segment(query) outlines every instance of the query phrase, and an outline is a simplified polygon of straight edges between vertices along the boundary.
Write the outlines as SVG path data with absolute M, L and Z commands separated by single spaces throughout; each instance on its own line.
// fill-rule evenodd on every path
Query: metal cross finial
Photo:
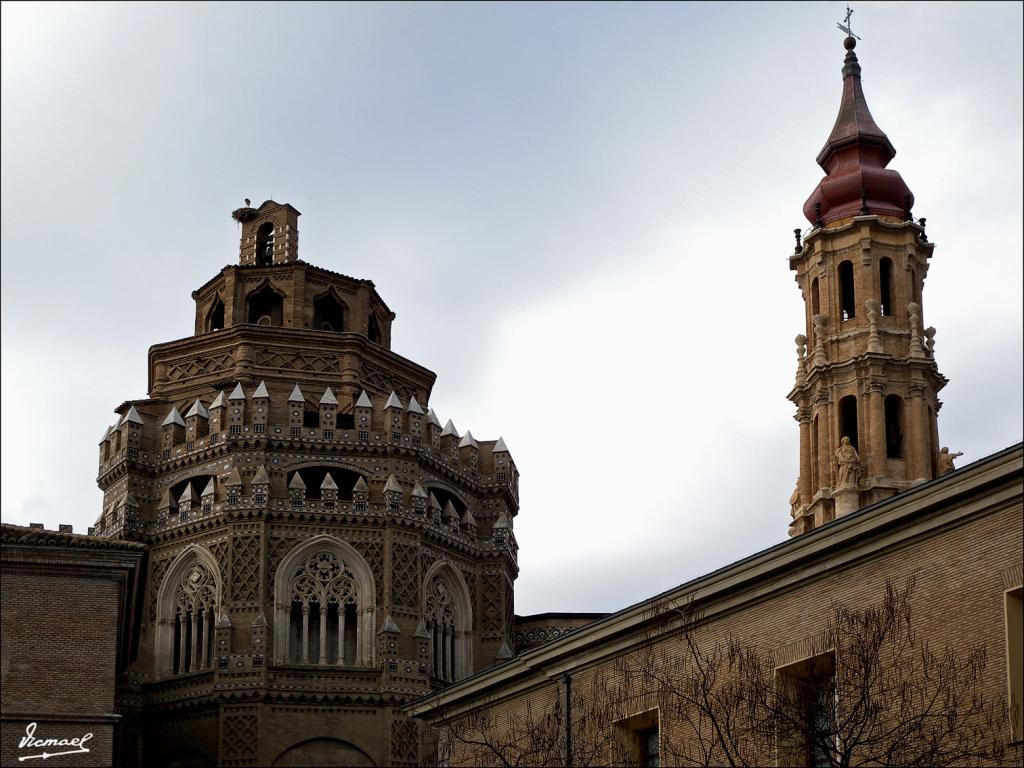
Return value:
M 847 4 L 846 14 L 843 22 L 837 23 L 837 27 L 849 37 L 859 40 L 862 39 L 853 33 L 852 30 L 851 18 L 854 11 Z

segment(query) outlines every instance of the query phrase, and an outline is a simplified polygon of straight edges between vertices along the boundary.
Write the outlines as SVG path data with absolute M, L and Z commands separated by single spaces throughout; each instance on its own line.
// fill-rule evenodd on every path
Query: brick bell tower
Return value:
M 480 440 L 441 423 L 429 404 L 435 373 L 391 351 L 392 313 L 370 280 L 349 277 L 298 259 L 298 210 L 270 199 L 255 208 L 247 202 L 231 214 L 241 229 L 239 258 L 195 291 L 195 334 L 149 348 L 149 397 L 123 402 L 100 444 L 98 483 L 104 493 L 103 510 L 92 533 L 147 544 L 143 598 L 136 607 L 137 645 L 119 690 L 118 707 L 123 719 L 119 764 L 126 766 L 422 765 L 420 725 L 400 712 L 400 706 L 512 656 L 517 546 L 512 528 L 518 511 L 518 471 L 503 439 Z
M 836 124 L 816 160 L 826 173 L 802 209 L 812 226 L 802 243 L 797 229 L 797 245 L 789 261 L 805 302 L 806 332 L 796 337 L 798 364 L 795 384 L 788 397 L 797 407 L 796 419 L 800 425 L 800 475 L 791 500 L 790 535 L 797 535 L 934 477 L 952 464 L 941 465 L 936 418 L 941 404 L 936 395 L 948 381 L 937 370 L 933 354 L 935 329 L 924 325 L 922 290 L 934 244 L 926 239 L 925 220 L 912 217 L 913 195 L 899 173 L 887 167 L 896 151 L 872 117 L 864 97 L 854 36 L 846 37 L 842 98 Z

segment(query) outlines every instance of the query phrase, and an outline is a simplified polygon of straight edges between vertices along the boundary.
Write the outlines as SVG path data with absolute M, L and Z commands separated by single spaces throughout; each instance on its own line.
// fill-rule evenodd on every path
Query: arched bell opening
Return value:
M 251 294 L 247 301 L 248 310 L 247 315 L 249 323 L 253 324 L 279 327 L 283 325 L 283 297 L 267 284 L 265 286 Z
M 314 308 L 313 329 L 318 331 L 337 332 L 344 332 L 345 306 L 332 293 L 328 293 L 314 299 Z

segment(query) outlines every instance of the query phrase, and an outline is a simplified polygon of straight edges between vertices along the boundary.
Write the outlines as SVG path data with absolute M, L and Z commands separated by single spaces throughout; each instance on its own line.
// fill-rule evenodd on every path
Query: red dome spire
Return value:
M 817 162 L 827 173 L 805 203 L 803 210 L 809 222 L 826 224 L 845 217 L 866 214 L 906 217 L 913 204 L 913 195 L 898 172 L 885 168 L 896 152 L 887 136 L 876 124 L 868 108 L 862 89 L 860 75 L 861 69 L 854 51 L 856 40 L 848 36 L 844 43 L 847 52 L 842 70 L 844 79 L 842 99 L 836 122 L 825 145 L 817 157 Z M 820 205 L 820 212 L 816 212 L 816 205 Z

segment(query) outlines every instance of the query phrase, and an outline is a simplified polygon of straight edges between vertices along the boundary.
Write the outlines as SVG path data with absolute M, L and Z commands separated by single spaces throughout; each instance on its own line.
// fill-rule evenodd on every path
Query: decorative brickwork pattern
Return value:
M 226 709 L 222 715 L 220 735 L 220 765 L 229 768 L 236 766 L 252 766 L 256 764 L 258 737 L 258 706 Z
M 231 600 L 236 603 L 252 603 L 257 601 L 259 596 L 260 561 L 261 557 L 260 537 L 255 534 L 245 536 L 233 536 L 231 540 L 231 576 L 230 580 Z
M 405 719 L 401 720 L 392 720 L 391 729 L 391 747 L 392 763 L 396 765 L 405 765 L 412 766 L 419 764 L 419 743 L 420 739 L 418 725 L 416 721 Z
M 392 549 L 392 605 L 413 609 L 417 607 L 420 583 L 417 551 L 415 547 L 402 544 L 395 544 Z
M 283 351 L 274 351 L 262 352 L 256 356 L 256 365 L 262 368 L 274 368 L 311 373 L 335 373 L 339 372 L 338 360 L 336 356 L 314 354 L 281 350 Z
M 377 604 L 383 604 L 383 593 L 384 545 L 382 540 L 357 540 L 349 542 L 362 555 L 375 575 L 377 596 Z
M 217 355 L 199 356 L 191 360 L 169 366 L 167 376 L 169 381 L 174 382 L 214 372 L 230 370 L 234 363 L 234 359 L 232 351 Z
M 501 636 L 502 631 L 502 620 L 504 605 L 502 590 L 502 575 L 497 572 L 485 572 L 483 576 L 483 587 L 481 593 L 482 617 L 480 627 L 485 637 Z

